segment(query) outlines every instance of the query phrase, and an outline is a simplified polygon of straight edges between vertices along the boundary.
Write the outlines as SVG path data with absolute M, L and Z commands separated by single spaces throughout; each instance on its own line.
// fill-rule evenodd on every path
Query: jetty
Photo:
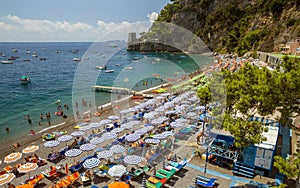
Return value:
M 111 93 L 124 94 L 139 95 L 143 95 L 143 93 L 136 91 L 126 88 L 119 87 L 107 86 L 103 86 L 95 85 L 94 87 L 93 85 L 93 90 L 97 92 L 104 92 Z

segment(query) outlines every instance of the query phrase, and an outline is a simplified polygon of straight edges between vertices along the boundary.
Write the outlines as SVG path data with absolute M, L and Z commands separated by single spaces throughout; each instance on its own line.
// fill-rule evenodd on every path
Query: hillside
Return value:
M 169 22 L 185 28 L 192 32 L 202 39 L 212 50 L 230 53 L 237 53 L 241 55 L 250 50 L 257 50 L 269 52 L 274 51 L 280 51 L 280 45 L 284 44 L 293 38 L 300 37 L 300 0 L 173 0 L 161 11 L 156 22 Z

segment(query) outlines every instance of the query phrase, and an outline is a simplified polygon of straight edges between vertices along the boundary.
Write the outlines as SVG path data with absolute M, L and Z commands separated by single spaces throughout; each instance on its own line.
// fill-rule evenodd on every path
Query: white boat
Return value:
M 139 60 L 141 58 L 137 57 L 134 57 L 133 60 Z
M 4 60 L 0 62 L 3 64 L 13 64 L 13 61 L 10 61 Z
M 112 69 L 108 69 L 110 70 L 106 70 L 105 73 L 113 73 L 115 71 Z
M 132 70 L 134 68 L 129 66 L 128 67 L 124 67 L 125 70 Z
M 2 57 L 6 57 L 7 55 L 4 53 L 2 53 Z
M 18 52 L 18 50 L 16 49 L 12 49 L 12 52 Z
M 38 57 L 38 55 L 34 54 L 33 53 L 32 57 Z
M 27 49 L 26 54 L 30 54 L 31 52 L 32 51 L 28 50 Z
M 21 84 L 25 84 L 30 82 L 30 77 L 28 76 L 23 75 L 20 79 Z
M 79 58 L 73 58 L 73 61 L 81 61 L 81 59 Z
M 97 66 L 94 68 L 102 70 L 107 68 L 105 67 L 107 66 Z

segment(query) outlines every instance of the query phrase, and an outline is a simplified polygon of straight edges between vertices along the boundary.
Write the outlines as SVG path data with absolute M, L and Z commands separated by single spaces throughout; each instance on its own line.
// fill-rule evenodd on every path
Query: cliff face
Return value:
M 300 37 L 300 0 L 173 0 L 170 4 L 166 5 L 158 17 L 157 22 L 170 22 L 186 29 L 192 32 L 202 39 L 210 48 L 216 51 L 220 51 L 230 53 L 232 52 L 241 55 L 250 50 L 257 50 L 269 52 L 272 51 L 279 51 L 281 45 L 296 37 Z

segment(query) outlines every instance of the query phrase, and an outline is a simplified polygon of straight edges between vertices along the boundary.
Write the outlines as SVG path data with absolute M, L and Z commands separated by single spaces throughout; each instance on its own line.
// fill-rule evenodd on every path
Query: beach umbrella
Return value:
M 144 116 L 145 119 L 149 119 L 150 120 L 155 118 L 154 114 L 150 112 L 151 113 L 146 113 Z
M 23 149 L 22 152 L 22 153 L 27 154 L 28 153 L 32 153 L 38 150 L 39 148 L 39 146 L 34 145 L 30 145 L 32 146 L 29 146 Z
M 96 145 L 89 143 L 85 144 L 84 144 L 80 146 L 80 149 L 83 151 L 89 151 L 95 149 Z
M 130 134 L 126 136 L 125 135 L 125 139 L 129 142 L 133 142 L 139 139 L 140 139 L 140 135 L 136 133 L 132 133 L 134 134 Z
M 86 125 L 81 127 L 77 130 L 82 131 L 86 131 L 91 129 L 92 128 L 88 125 Z M 80 134 L 79 136 L 81 136 Z
M 197 116 L 197 114 L 193 112 L 190 112 L 186 114 L 189 118 L 193 118 Z
M 51 141 L 48 141 L 44 143 L 44 146 L 50 148 L 58 146 L 60 142 L 55 140 Z
M 172 95 L 169 93 L 165 93 L 161 94 L 162 97 L 166 97 Z
M 111 120 L 107 119 L 103 120 L 102 120 L 98 123 L 101 125 L 103 125 L 111 123 Z
M 161 141 L 158 139 L 153 139 L 149 138 L 144 140 L 146 141 L 144 142 L 153 144 L 157 144 Z
M 186 100 L 184 101 L 183 102 L 182 100 L 181 105 L 191 105 L 191 102 Z
M 102 150 L 104 151 L 100 151 L 97 155 L 98 158 L 101 159 L 105 159 L 109 158 L 113 156 L 113 152 L 110 150 Z
M 65 156 L 70 157 L 75 157 L 81 154 L 82 152 L 82 150 L 78 149 L 71 149 L 65 152 Z
M 164 105 L 165 110 L 166 109 L 174 107 L 174 102 L 166 102 Z
M 145 130 L 149 131 L 154 129 L 154 126 L 150 125 L 146 125 L 148 126 L 144 125 L 146 127 L 143 129 L 147 129 Z
M 184 124 L 188 122 L 188 120 L 183 118 L 179 118 L 179 119 L 174 120 L 179 123 Z
M 73 137 L 70 135 L 64 135 L 58 138 L 59 143 L 60 142 L 65 142 L 70 141 Z
M 122 124 L 121 127 L 121 128 L 126 129 L 132 129 L 133 127 L 134 126 L 128 123 L 124 123 L 126 124 Z
M 72 132 L 71 135 L 75 137 L 84 135 L 84 132 L 80 131 L 74 131 L 76 132 Z
M 22 157 L 22 153 L 18 152 L 13 152 L 15 153 L 11 153 L 4 158 L 4 162 L 7 163 L 9 163 L 14 162 L 18 160 Z
M 194 109 L 199 110 L 203 110 L 204 111 L 205 110 L 205 106 L 198 106 Z
M 117 134 L 113 132 L 109 132 L 105 133 L 100 137 L 106 140 L 108 140 L 115 139 L 117 136 Z
M 84 161 L 83 166 L 85 169 L 91 169 L 96 167 L 99 166 L 99 165 L 101 161 L 97 158 L 93 158 L 95 157 L 88 159 Z
M 156 134 L 152 137 L 155 139 L 165 139 L 167 137 L 165 135 L 161 134 Z
M 26 163 L 22 165 L 17 169 L 19 173 L 27 173 L 32 171 L 38 168 L 38 167 L 37 163 Z
M 174 128 L 176 128 L 184 126 L 184 124 L 176 122 L 177 121 L 174 121 L 170 123 L 170 126 Z
M 96 145 L 101 143 L 105 141 L 105 139 L 101 137 L 95 137 L 96 138 L 92 138 L 90 141 L 90 143 Z
M 125 109 L 123 110 L 122 111 L 121 109 L 120 114 L 126 114 L 130 112 L 129 110 Z
M 101 126 L 102 125 L 98 122 L 93 122 L 95 123 L 91 123 L 90 126 L 89 124 L 90 128 L 97 128 Z
M 141 162 L 142 161 L 142 157 L 137 155 L 127 155 L 126 157 L 125 155 L 124 162 L 128 164 L 135 165 Z
M 126 172 L 126 167 L 122 165 L 115 165 L 108 170 L 108 174 L 112 177 L 122 177 Z
M 124 128 L 115 128 L 110 132 L 119 133 L 121 132 L 124 131 Z
M 148 132 L 148 130 L 145 126 L 144 128 L 141 128 L 135 131 L 135 135 L 136 134 L 142 135 Z
M 128 111 L 133 112 L 137 112 L 139 110 L 133 107 L 131 108 L 129 108 Z
M 108 183 L 108 188 L 129 188 L 130 187 L 129 184 L 125 183 L 126 182 L 115 181 L 113 182 L 109 184 Z
M 126 148 L 120 145 L 115 145 L 111 146 L 110 150 L 114 153 L 124 153 L 126 150 Z
M 111 120 L 118 120 L 120 118 L 117 116 L 109 116 L 108 119 Z
M 164 106 L 159 106 L 159 107 L 154 110 L 154 111 L 159 112 L 164 112 L 165 111 Z
M 9 183 L 16 177 L 14 173 L 7 173 L 0 176 L 0 185 L 4 185 Z
M 170 131 L 166 131 L 162 133 L 161 134 L 166 137 L 171 136 L 173 136 L 173 133 Z

